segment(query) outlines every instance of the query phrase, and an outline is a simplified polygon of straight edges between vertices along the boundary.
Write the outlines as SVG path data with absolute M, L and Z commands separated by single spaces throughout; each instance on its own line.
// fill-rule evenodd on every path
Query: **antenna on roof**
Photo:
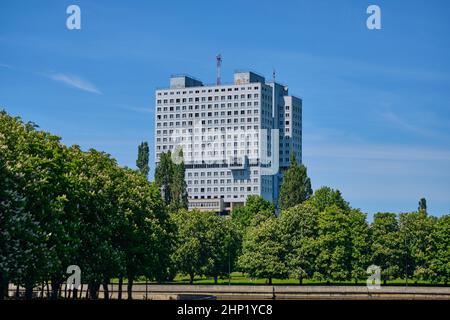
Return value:
M 273 70 L 273 75 L 272 73 L 273 77 L 273 81 L 275 84 L 276 75 L 276 71 L 274 67 Z
M 222 58 L 220 54 L 219 53 L 216 57 L 217 69 L 217 85 L 220 85 L 221 83 L 220 69 L 222 61 Z

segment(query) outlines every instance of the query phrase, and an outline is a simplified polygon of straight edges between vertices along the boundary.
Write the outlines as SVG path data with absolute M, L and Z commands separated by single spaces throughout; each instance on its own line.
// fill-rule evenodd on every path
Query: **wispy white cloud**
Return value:
M 77 76 L 68 74 L 60 73 L 52 73 L 50 74 L 42 72 L 38 72 L 24 69 L 17 68 L 14 66 L 0 62 L 0 67 L 18 71 L 32 74 L 49 78 L 52 80 L 63 83 L 73 88 L 92 93 L 99 94 L 103 94 L 95 85 L 88 81 Z
M 448 134 L 449 130 L 448 122 L 446 118 L 448 116 L 441 114 L 437 114 L 430 111 L 410 112 L 407 116 L 393 112 L 388 107 L 387 111 L 377 112 L 379 116 L 386 124 L 391 126 L 396 129 L 415 134 L 415 135 L 433 139 L 433 141 L 440 141 L 446 144 L 450 141 L 450 137 Z
M 391 111 L 380 112 L 381 117 L 389 123 L 398 128 L 418 134 L 425 136 L 436 136 L 436 133 L 430 130 L 428 130 L 421 125 L 419 124 L 414 124 L 395 113 Z
M 55 81 L 63 83 L 71 87 L 84 91 L 97 94 L 102 94 L 102 92 L 94 85 L 88 81 L 81 78 L 77 76 L 59 73 L 55 73 L 57 74 L 53 74 L 49 75 L 49 78 Z

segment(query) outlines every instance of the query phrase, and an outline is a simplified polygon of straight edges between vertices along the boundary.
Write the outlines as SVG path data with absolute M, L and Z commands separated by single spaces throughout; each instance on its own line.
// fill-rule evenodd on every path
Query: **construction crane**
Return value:
M 216 57 L 217 69 L 217 85 L 220 85 L 221 83 L 220 69 L 222 61 L 222 58 L 220 54 L 219 53 Z

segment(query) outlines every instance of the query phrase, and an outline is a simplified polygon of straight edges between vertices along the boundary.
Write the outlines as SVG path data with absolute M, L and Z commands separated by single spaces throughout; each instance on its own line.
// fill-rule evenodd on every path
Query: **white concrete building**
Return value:
M 155 95 L 156 112 L 155 121 L 155 149 L 157 165 L 161 153 L 171 151 L 175 156 L 182 148 L 186 171 L 186 180 L 189 199 L 189 207 L 228 213 L 233 207 L 244 204 L 248 195 L 260 195 L 276 204 L 283 172 L 289 165 L 290 154 L 294 153 L 298 162 L 302 160 L 302 99 L 288 95 L 287 87 L 276 82 L 266 83 L 264 77 L 252 72 L 235 72 L 233 84 L 205 85 L 200 81 L 188 76 L 171 76 L 169 88 L 156 90 Z

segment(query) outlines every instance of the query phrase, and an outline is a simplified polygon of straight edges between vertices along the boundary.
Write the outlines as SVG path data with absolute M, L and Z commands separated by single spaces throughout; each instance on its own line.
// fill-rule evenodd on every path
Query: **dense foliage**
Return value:
M 26 297 L 31 297 L 33 287 L 44 282 L 52 282 L 53 298 L 57 297 L 59 285 L 67 278 L 66 269 L 69 265 L 78 265 L 82 271 L 83 282 L 88 284 L 91 297 L 96 298 L 100 285 L 109 283 L 111 278 L 125 276 L 131 281 L 141 276 L 156 280 L 164 279 L 171 262 L 170 257 L 173 241 L 173 228 L 157 187 L 154 183 L 149 183 L 144 175 L 126 168 L 122 168 L 107 154 L 93 150 L 84 153 L 78 146 L 66 147 L 61 143 L 59 138 L 46 132 L 37 130 L 35 126 L 8 115 L 4 111 L 0 113 L 0 263 L 1 297 L 5 296 L 6 284 L 10 282 L 26 287 Z
M 212 276 L 217 283 L 218 278 L 226 276 L 234 269 L 239 243 L 239 237 L 230 220 L 211 212 L 201 212 L 196 210 L 188 211 L 183 209 L 172 215 L 174 221 L 177 228 L 177 245 L 172 256 L 174 265 L 177 271 L 190 276 L 190 282 L 192 283 L 195 276 Z
M 141 278 L 157 281 L 171 280 L 177 274 L 189 275 L 192 283 L 197 275 L 224 279 L 233 271 L 243 271 L 253 278 L 267 278 L 269 283 L 275 278 L 317 279 L 323 281 L 359 280 L 367 278 L 367 266 L 374 264 L 381 267 L 383 280 L 406 278 L 448 283 L 450 276 L 450 216 L 432 217 L 427 214 L 425 198 L 420 200 L 418 212 L 397 214 L 391 213 L 376 213 L 370 225 L 364 213 L 351 207 L 338 191 L 325 186 L 312 193 L 306 169 L 294 160 L 284 178 L 281 199 L 282 210 L 277 214 L 273 204 L 258 196 L 249 196 L 244 206 L 236 207 L 229 218 L 209 212 L 188 211 L 184 163 L 174 164 L 170 153 L 162 154 L 156 170 L 154 184 L 147 180 L 147 153 L 145 144 L 140 145 L 139 171 L 120 167 L 109 155 L 92 149 L 86 152 L 75 146 L 67 147 L 60 142 L 60 138 L 40 130 L 32 123 L 24 123 L 2 111 L 0 117 L 0 298 L 4 298 L 9 282 L 26 288 L 26 297 L 31 298 L 34 286 L 51 283 L 51 296 L 57 299 L 60 285 L 67 280 L 66 267 L 77 264 L 82 270 L 82 282 L 89 285 L 89 297 L 96 298 L 101 285 L 106 292 L 112 278 L 127 279 L 130 293 L 134 280 Z
M 140 172 L 146 177 L 148 177 L 149 171 L 150 170 L 149 165 L 149 147 L 147 142 L 146 141 L 141 143 L 138 147 L 138 156 L 136 161 L 136 165 L 139 171 Z
M 172 154 L 170 151 L 166 153 L 161 153 L 158 165 L 155 170 L 155 182 L 161 191 L 164 203 L 171 212 L 175 212 L 181 209 L 188 209 L 188 197 L 186 187 L 184 162 L 176 163 L 172 160 Z M 177 154 L 177 157 L 182 157 L 182 151 Z
M 329 282 L 338 281 L 355 281 L 367 279 L 366 269 L 373 264 L 381 267 L 381 276 L 384 281 L 399 278 L 407 278 L 435 283 L 439 282 L 448 283 L 450 270 L 450 215 L 444 215 L 438 218 L 429 216 L 424 210 L 397 215 L 393 213 L 376 213 L 372 223 L 368 224 L 366 215 L 359 210 L 352 208 L 342 197 L 341 193 L 328 187 L 321 187 L 308 200 L 282 211 L 278 219 L 264 213 L 268 210 L 254 211 L 255 203 L 264 203 L 263 199 L 252 199 L 247 205 L 236 210 L 232 217 L 243 234 L 242 253 L 238 261 L 238 268 L 253 277 L 266 277 L 270 283 L 272 278 L 298 278 L 300 283 L 306 278 Z M 250 221 L 249 225 L 241 221 Z
M 307 174 L 307 168 L 302 164 L 298 164 L 294 154 L 292 152 L 290 159 L 290 165 L 288 169 L 284 172 L 283 178 L 283 182 L 280 190 L 279 199 L 279 205 L 281 209 L 288 209 L 309 199 L 313 192 L 311 187 L 311 183 L 310 179 Z

